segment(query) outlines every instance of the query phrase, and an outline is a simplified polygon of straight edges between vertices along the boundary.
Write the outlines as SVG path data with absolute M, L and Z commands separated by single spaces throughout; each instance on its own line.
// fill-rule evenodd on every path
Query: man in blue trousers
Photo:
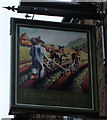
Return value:
M 32 57 L 32 63 L 31 74 L 31 78 L 32 80 L 37 72 L 37 69 L 39 69 L 39 78 L 42 78 L 44 74 L 43 61 L 43 57 L 45 57 L 49 62 L 50 60 L 47 56 L 45 48 L 42 46 L 44 43 L 45 42 L 41 40 L 40 37 L 33 37 L 31 40 L 31 41 L 33 45 L 30 50 L 30 54 Z

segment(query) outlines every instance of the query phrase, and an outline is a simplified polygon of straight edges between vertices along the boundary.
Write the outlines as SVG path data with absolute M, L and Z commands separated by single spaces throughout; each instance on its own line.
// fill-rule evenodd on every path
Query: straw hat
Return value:
M 32 44 L 36 44 L 42 42 L 40 43 L 45 44 L 43 40 L 42 41 L 40 35 L 39 37 L 35 37 L 31 38 L 31 42 Z

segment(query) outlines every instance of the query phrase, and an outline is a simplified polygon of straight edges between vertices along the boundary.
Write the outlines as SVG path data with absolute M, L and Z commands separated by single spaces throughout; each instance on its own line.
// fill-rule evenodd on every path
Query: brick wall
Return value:
M 106 57 L 106 62 L 105 66 L 103 63 L 103 59 L 102 44 L 102 36 L 101 27 L 97 28 L 99 27 L 96 27 L 96 46 L 97 50 L 96 48 L 97 52 L 96 50 L 97 54 L 97 66 L 98 70 L 97 68 L 98 76 L 98 81 L 99 97 L 99 115 L 102 116 L 107 116 L 107 59 Z M 107 14 L 104 20 L 104 24 L 105 36 L 105 52 L 107 57 Z M 100 120 L 96 118 L 97 119 L 93 118 L 95 119 L 88 118 L 85 118 L 85 120 Z M 84 22 L 87 24 L 92 24 L 95 22 L 89 21 Z M 104 7 L 104 9 L 107 8 L 107 2 L 103 3 Z
M 99 92 L 99 105 L 100 115 L 103 116 L 107 116 L 107 63 L 104 65 L 103 62 L 102 56 L 103 58 L 102 52 L 99 52 L 99 54 L 97 50 L 97 57 L 101 59 L 97 59 L 98 71 L 98 78 Z M 106 15 L 104 22 L 105 37 L 105 53 L 107 50 L 107 33 L 106 35 L 107 31 L 107 17 Z M 98 37 L 98 38 L 97 42 L 98 43 L 97 45 L 97 49 L 98 47 L 100 51 L 100 48 L 102 51 L 102 45 L 101 47 L 102 42 L 102 38 L 100 37 L 101 35 L 98 29 L 97 30 L 97 34 L 100 34 L 96 36 Z M 104 10 L 107 6 L 107 2 L 105 3 L 104 4 Z M 107 57 L 107 52 L 106 55 Z M 107 60 L 105 61 L 107 62 Z
M 107 117 L 107 58 L 106 58 L 105 71 L 105 82 L 104 80 L 105 88 L 105 114 Z M 104 21 L 105 37 L 105 51 L 107 57 L 107 14 Z M 104 9 L 105 7 L 107 10 L 107 1 L 104 5 Z

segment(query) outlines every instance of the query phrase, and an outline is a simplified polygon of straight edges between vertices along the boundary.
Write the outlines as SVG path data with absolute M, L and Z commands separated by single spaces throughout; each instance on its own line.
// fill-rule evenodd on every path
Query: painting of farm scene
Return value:
M 89 61 L 88 54 L 88 42 L 87 33 L 84 32 L 59 30 L 52 29 L 24 27 L 20 27 L 19 32 L 19 39 L 20 43 L 19 48 L 19 71 L 18 86 L 22 88 L 28 88 L 48 90 L 66 91 L 79 92 L 83 92 L 88 93 L 90 88 L 89 69 L 89 64 L 88 66 Z

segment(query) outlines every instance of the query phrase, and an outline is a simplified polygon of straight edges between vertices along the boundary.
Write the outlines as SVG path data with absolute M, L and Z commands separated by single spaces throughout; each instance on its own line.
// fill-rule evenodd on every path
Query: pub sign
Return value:
M 98 114 L 97 85 L 97 74 L 96 61 L 95 30 L 95 26 L 91 25 L 81 25 L 66 23 L 52 22 L 32 20 L 21 19 L 11 18 L 11 97 L 10 114 L 39 113 L 53 113 L 58 114 L 56 113 L 67 114 Z

